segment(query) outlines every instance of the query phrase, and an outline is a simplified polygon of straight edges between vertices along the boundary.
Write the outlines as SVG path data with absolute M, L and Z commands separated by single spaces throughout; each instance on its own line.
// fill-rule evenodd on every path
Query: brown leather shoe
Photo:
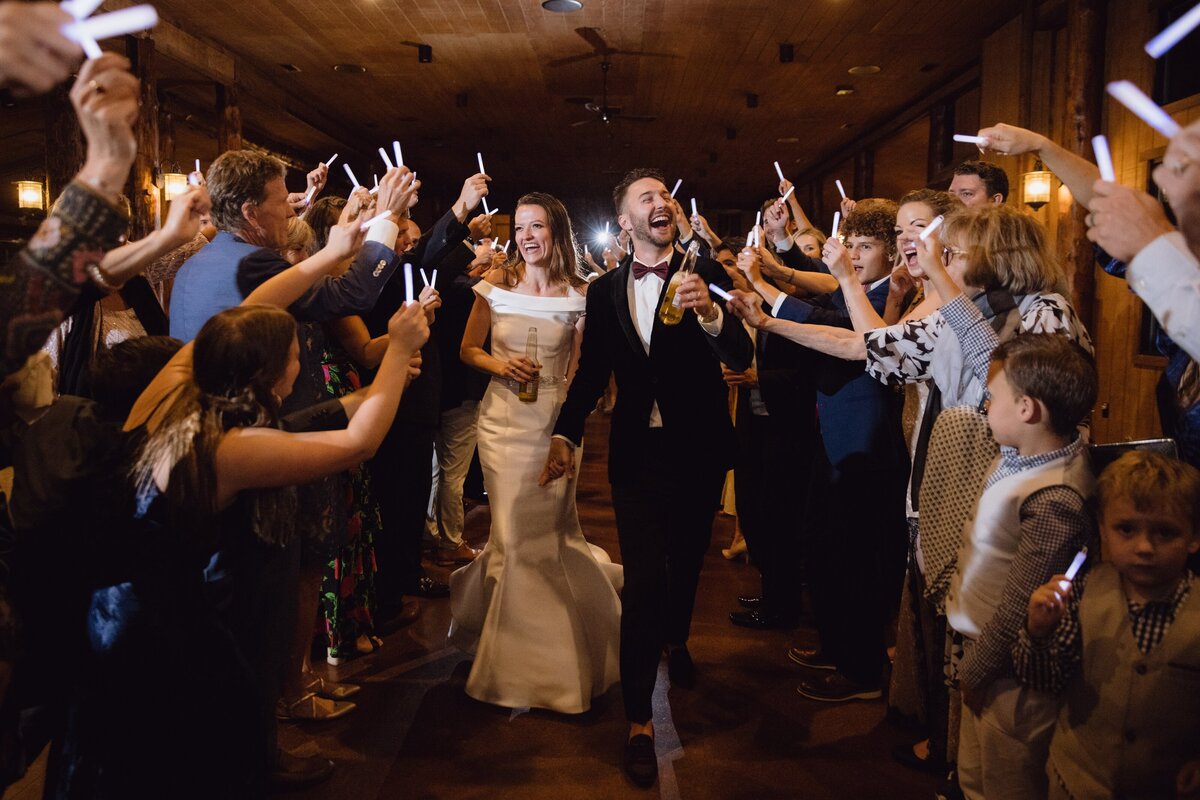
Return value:
M 474 549 L 463 540 L 457 547 L 452 550 L 441 549 L 435 554 L 434 559 L 435 563 L 440 566 L 446 566 L 458 564 L 464 564 L 472 562 L 483 551 Z

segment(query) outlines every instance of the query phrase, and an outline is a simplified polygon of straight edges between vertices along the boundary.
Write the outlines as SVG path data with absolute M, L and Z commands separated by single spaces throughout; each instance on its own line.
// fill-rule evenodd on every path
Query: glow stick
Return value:
M 676 195 L 676 194 L 681 186 L 682 182 L 682 178 L 677 180 L 677 181 L 670 195 L 673 199 Z
M 485 197 L 481 198 L 481 199 L 484 210 L 486 215 L 491 216 L 493 212 L 489 208 Z
M 359 189 L 360 185 L 348 162 L 343 164 L 345 172 L 351 181 L 354 187 Z
M 841 217 L 840 211 L 835 211 L 831 235 L 833 238 L 837 238 Z
M 477 152 L 477 158 L 480 174 L 486 174 L 486 171 L 485 171 L 481 153 Z
M 698 216 L 697 203 L 694 197 L 691 200 L 691 207 L 693 216 Z
M 360 225 L 361 230 L 365 231 L 367 230 L 378 222 L 388 218 L 392 215 L 392 211 L 389 209 L 385 209 L 384 211 Z
M 506 240 L 506 241 L 502 248 L 501 247 L 503 253 L 507 254 L 507 251 L 511 243 L 511 238 L 510 240 Z
M 433 268 L 431 275 L 430 284 L 430 288 L 436 288 L 436 284 L 438 271 L 437 268 Z
M 835 183 L 840 195 L 842 199 L 846 199 L 847 197 L 840 179 L 835 179 Z
M 140 5 L 69 23 L 61 29 L 65 37 L 82 45 L 86 39 L 97 40 L 112 38 L 147 30 L 157 25 L 159 19 L 156 11 L 151 5 Z
M 944 221 L 944 215 L 938 215 L 919 234 L 919 239 L 923 241 L 927 240 L 929 236 L 941 226 Z
M 317 192 L 317 187 L 313 185 L 308 191 L 305 196 L 304 200 L 304 204 L 307 205 L 310 203 L 313 196 Z
M 104 53 L 94 38 L 86 36 L 79 36 L 78 41 L 88 59 L 100 58 Z M 68 34 L 67 38 L 72 38 Z
M 379 182 L 377 174 L 373 173 L 373 177 L 374 189 L 376 192 L 379 188 Z
M 1200 24 L 1200 4 L 1198 4 L 1149 41 L 1145 46 L 1145 50 L 1152 58 L 1158 58 L 1167 52 L 1177 43 Z
M 975 135 L 970 135 L 956 134 L 952 137 L 955 142 L 967 143 L 985 146 L 990 143 L 986 137 L 982 137 Z
M 1086 545 L 1077 553 L 1072 562 L 1064 574 L 1068 581 L 1073 581 L 1086 560 L 1088 553 Z
M 430 284 L 429 280 L 423 267 L 419 269 L 419 270 L 424 286 L 428 287 Z
M 188 176 L 188 181 L 189 185 L 196 186 L 201 185 L 199 179 L 194 172 Z M 307 200 L 304 201 L 307 202 Z
M 778 161 L 774 161 L 774 166 L 781 182 L 785 181 L 786 179 L 780 165 Z
M 330 167 L 337 159 L 339 154 L 335 153 L 331 158 L 324 162 L 327 167 Z
M 414 300 L 412 267 L 411 263 L 405 263 L 403 268 L 404 270 L 404 276 L 406 296 L 405 304 L 411 304 Z
M 1093 137 L 1092 144 L 1100 174 L 1102 179 L 1106 181 L 1115 182 L 1116 178 L 1110 150 L 1105 136 L 1100 135 Z
M 198 158 L 196 159 L 195 160 L 195 171 L 200 173 L 201 169 L 200 161 Z
M 785 201 L 791 196 L 795 189 L 795 187 L 793 184 L 781 198 L 781 202 Z
M 393 150 L 395 158 L 395 166 L 398 168 L 404 164 L 399 140 L 393 140 Z
M 378 150 L 384 164 L 388 170 L 394 169 L 394 166 L 388 155 L 386 151 L 382 146 Z
M 79 21 L 88 17 L 102 4 L 102 0 L 67 0 L 59 5 Z
M 1180 132 L 1181 128 L 1170 116 L 1167 112 L 1157 105 L 1137 87 L 1128 81 L 1118 81 L 1107 84 L 1107 92 L 1150 126 L 1167 138 L 1172 138 Z
M 756 213 L 756 219 L 754 229 L 757 231 L 761 226 L 762 218 L 762 214 L 761 210 Z
M 378 192 L 380 187 L 378 185 L 369 190 L 369 194 L 374 195 Z
M 723 289 L 715 284 L 709 282 L 708 286 L 709 290 L 726 301 L 733 301 L 734 297 Z

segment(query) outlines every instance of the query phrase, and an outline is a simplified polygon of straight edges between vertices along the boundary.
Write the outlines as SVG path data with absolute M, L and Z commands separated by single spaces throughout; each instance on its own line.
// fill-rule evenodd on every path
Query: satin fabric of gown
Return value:
M 482 401 L 478 423 L 478 448 L 492 517 L 489 541 L 475 561 L 451 574 L 452 643 L 476 655 L 465 689 L 475 699 L 509 708 L 541 708 L 566 713 L 580 713 L 619 679 L 620 590 L 623 572 L 604 551 L 586 541 L 580 528 L 575 501 L 576 478 L 561 478 L 542 488 L 536 485 L 548 452 L 550 434 L 566 394 L 566 377 L 576 324 L 585 309 L 585 298 L 573 290 L 568 298 L 525 296 L 482 281 L 473 288 L 490 306 L 492 355 L 503 360 L 525 354 L 528 330 L 536 327 L 542 381 L 536 402 L 521 402 L 515 385 L 493 378 Z

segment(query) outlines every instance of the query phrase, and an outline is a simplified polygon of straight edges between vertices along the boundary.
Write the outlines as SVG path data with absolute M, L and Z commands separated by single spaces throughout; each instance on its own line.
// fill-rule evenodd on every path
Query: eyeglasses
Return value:
M 943 261 L 948 266 L 955 257 L 964 257 L 967 255 L 967 251 L 957 249 L 950 247 L 943 247 Z

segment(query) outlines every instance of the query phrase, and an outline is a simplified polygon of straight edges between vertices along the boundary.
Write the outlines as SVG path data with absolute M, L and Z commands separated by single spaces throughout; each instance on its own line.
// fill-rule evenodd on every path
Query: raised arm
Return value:
M 768 316 L 762 310 L 757 295 L 734 290 L 734 300 L 729 302 L 728 306 L 734 314 L 756 328 L 778 335 L 809 348 L 845 360 L 854 361 L 866 359 L 866 349 L 863 336 L 847 329 L 820 325 L 801 324 Z
M 874 329 L 885 327 L 886 323 L 870 302 L 865 289 L 859 281 L 851 264 L 848 252 L 839 240 L 835 237 L 826 241 L 823 250 L 823 260 L 841 287 L 854 330 L 861 334 Z
M 1043 162 L 1070 190 L 1077 202 L 1086 205 L 1090 203 L 1093 193 L 1092 186 L 1099 177 L 1099 170 L 1094 163 L 1069 151 L 1042 135 L 1025 129 L 1003 123 L 982 129 L 976 134 L 989 140 L 985 148 L 1003 155 L 1015 155 L 1035 153 Z
M 325 277 L 339 264 L 359 251 L 363 242 L 364 234 L 357 220 L 331 226 L 326 246 L 315 254 L 293 266 L 278 273 L 253 289 L 244 299 L 243 304 L 264 304 L 287 308 L 311 290 L 315 282 Z

